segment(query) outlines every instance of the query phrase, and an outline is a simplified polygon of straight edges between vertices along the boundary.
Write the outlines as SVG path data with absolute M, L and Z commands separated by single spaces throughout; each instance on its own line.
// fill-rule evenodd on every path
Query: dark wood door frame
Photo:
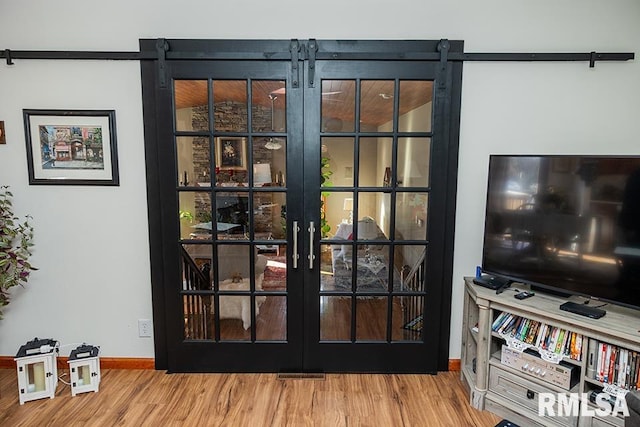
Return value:
M 292 61 L 292 75 L 299 72 L 305 58 L 307 68 L 316 58 L 341 56 L 345 60 L 371 59 L 389 57 L 409 59 L 413 52 L 434 53 L 440 51 L 440 69 L 436 80 L 439 86 L 435 93 L 436 97 L 440 96 L 444 105 L 437 114 L 449 116 L 435 117 L 434 123 L 444 122 L 445 128 L 433 129 L 447 141 L 443 149 L 448 162 L 437 172 L 445 177 L 447 184 L 441 195 L 445 208 L 442 212 L 439 224 L 443 227 L 443 251 L 434 258 L 443 265 L 441 277 L 434 278 L 438 285 L 431 288 L 430 299 L 439 311 L 436 315 L 439 320 L 437 370 L 448 370 L 449 335 L 453 249 L 459 125 L 460 93 L 462 70 L 462 62 L 447 61 L 447 52 L 462 53 L 463 42 L 447 42 L 449 48 L 442 52 L 437 41 L 384 41 L 361 41 L 353 42 L 325 41 L 317 42 L 318 49 L 315 56 L 307 50 L 307 44 L 294 53 L 293 41 L 220 41 L 194 40 L 190 41 L 172 40 L 168 43 L 177 51 L 187 52 L 191 49 L 197 51 L 206 51 L 211 44 L 221 52 L 231 53 L 240 51 L 255 52 L 262 50 L 262 57 L 286 60 L 287 53 L 298 58 Z M 158 106 L 171 100 L 171 92 L 162 86 L 166 63 L 161 59 L 153 61 L 142 61 L 144 122 L 148 193 L 148 212 L 149 216 L 152 289 L 156 362 L 156 369 L 167 369 L 169 362 L 170 345 L 167 341 L 168 326 L 165 319 L 166 301 L 172 291 L 165 281 L 164 273 L 167 261 L 162 234 L 164 225 L 170 218 L 165 219 L 159 190 L 167 178 L 159 166 L 159 157 L 164 149 L 156 143 L 160 137 L 158 123 L 165 120 L 172 124 L 173 117 L 162 117 Z M 157 50 L 157 40 L 140 40 L 141 52 Z M 313 85 L 308 77 L 299 81 Z

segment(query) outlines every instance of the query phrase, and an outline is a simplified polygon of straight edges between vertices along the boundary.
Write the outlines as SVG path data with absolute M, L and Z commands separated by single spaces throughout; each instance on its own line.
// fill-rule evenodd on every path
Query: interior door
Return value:
M 292 113 L 302 108 L 302 92 L 289 90 L 293 86 L 291 63 L 280 58 L 265 60 L 263 55 L 252 59 L 250 52 L 245 59 L 235 61 L 221 60 L 168 60 L 160 69 L 149 64 L 143 70 L 145 85 L 145 115 L 149 181 L 158 183 L 149 186 L 150 232 L 154 289 L 154 322 L 156 326 L 156 353 L 165 357 L 159 363 L 174 372 L 203 371 L 287 371 L 302 369 L 302 324 L 294 320 L 301 318 L 303 287 L 289 284 L 302 282 L 302 271 L 291 262 L 294 251 L 293 218 L 302 218 L 302 169 L 301 118 Z M 199 52 L 206 44 L 207 50 L 235 55 L 249 47 L 224 42 L 171 41 L 171 48 L 183 52 Z M 249 43 L 263 52 L 281 52 L 290 59 L 290 42 L 265 42 Z
M 433 372 L 445 368 L 448 349 L 448 297 L 447 281 L 450 277 L 453 199 L 447 194 L 455 189 L 456 115 L 450 115 L 455 101 L 455 67 L 449 62 L 420 59 L 421 54 L 437 52 L 437 42 L 302 42 L 290 41 L 170 41 L 163 60 L 143 64 L 143 79 L 150 232 L 157 366 L 172 371 L 271 371 Z M 142 40 L 142 50 L 159 49 L 160 43 Z M 417 52 L 417 60 L 406 59 Z
M 448 189 L 452 179 L 451 142 L 446 125 L 450 124 L 450 71 L 437 62 L 401 60 L 375 60 L 390 52 L 412 49 L 417 46 L 359 42 L 362 52 L 377 52 L 365 60 L 358 60 L 362 55 L 338 61 L 325 53 L 340 49 L 340 45 L 321 41 L 313 74 L 305 74 L 305 195 L 305 231 L 314 222 L 316 233 L 309 232 L 315 257 L 306 267 L 305 284 L 305 367 L 309 370 L 387 372 L 437 372 L 442 327 L 448 325 L 449 319 L 444 319 L 443 281 L 446 276 L 447 240 Z

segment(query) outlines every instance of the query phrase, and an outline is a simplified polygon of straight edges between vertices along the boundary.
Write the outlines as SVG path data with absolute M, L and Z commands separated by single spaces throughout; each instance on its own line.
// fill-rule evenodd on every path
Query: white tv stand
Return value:
M 475 285 L 472 278 L 465 278 L 462 342 L 461 378 L 469 389 L 471 405 L 475 408 L 492 412 L 517 424 L 531 426 L 624 426 L 623 417 L 538 417 L 538 393 L 586 393 L 614 388 L 598 379 L 597 362 L 600 343 L 605 343 L 612 348 L 628 351 L 629 359 L 637 352 L 637 365 L 640 366 L 640 311 L 611 304 L 605 304 L 606 315 L 598 320 L 563 311 L 558 308 L 566 299 L 538 292 L 533 297 L 522 300 L 515 299 L 513 295 L 522 290 L 528 290 L 527 286 L 516 283 L 499 295 L 493 290 Z M 567 356 L 561 357 L 564 364 L 578 370 L 579 379 L 576 385 L 568 390 L 541 379 L 540 375 L 512 368 L 502 363 L 500 358 L 502 346 L 513 340 L 492 330 L 492 325 L 503 311 L 531 322 L 580 334 L 583 338 L 581 356 L 577 361 Z M 630 378 L 625 382 L 629 390 L 635 387 Z M 571 301 L 583 303 L 585 298 L 573 297 Z M 630 367 L 630 377 L 636 368 L 636 377 L 640 378 L 637 368 Z M 598 407 L 589 403 L 590 410 Z

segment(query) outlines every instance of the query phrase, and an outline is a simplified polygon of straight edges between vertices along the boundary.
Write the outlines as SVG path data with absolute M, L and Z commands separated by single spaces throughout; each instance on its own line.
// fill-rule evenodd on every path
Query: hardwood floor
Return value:
M 287 296 L 268 295 L 270 291 L 286 291 L 286 265 L 282 256 L 267 256 L 268 261 L 275 263 L 267 267 L 275 270 L 285 268 L 275 280 L 266 273 L 264 282 L 269 284 L 263 289 L 268 296 L 261 296 L 264 301 L 259 306 L 259 314 L 255 317 L 256 341 L 283 341 L 287 339 Z M 388 297 L 373 297 L 361 294 L 356 299 L 356 340 L 387 341 Z M 347 341 L 351 339 L 351 323 L 352 301 L 350 295 L 342 296 L 320 296 L 320 336 L 322 340 Z M 184 296 L 185 336 L 191 339 L 212 339 L 215 335 L 215 326 L 213 316 L 206 313 L 211 313 L 212 297 Z M 420 334 L 403 327 L 407 323 L 422 312 L 412 307 L 423 306 L 423 297 L 406 297 L 394 296 L 392 302 L 391 341 L 412 341 L 420 339 Z M 232 340 L 247 341 L 251 339 L 251 331 L 243 329 L 243 320 L 224 318 L 219 323 L 221 340 Z M 322 268 L 325 272 L 321 281 L 321 290 L 326 291 L 334 291 L 330 251 L 324 251 L 321 256 Z M 220 306 L 243 297 L 220 295 Z M 209 304 L 204 303 L 205 298 Z M 256 294 L 261 295 L 261 290 Z
M 99 393 L 81 394 L 71 398 L 69 386 L 59 382 L 55 398 L 28 402 L 21 406 L 18 401 L 16 371 L 0 368 L 0 426 L 114 426 L 173 425 L 196 426 L 386 426 L 494 426 L 500 419 L 486 411 L 482 412 L 471 408 L 457 372 L 447 372 L 436 375 L 394 375 L 330 374 L 323 380 L 300 379 L 278 380 L 275 374 L 167 374 L 163 371 L 143 370 L 103 370 Z

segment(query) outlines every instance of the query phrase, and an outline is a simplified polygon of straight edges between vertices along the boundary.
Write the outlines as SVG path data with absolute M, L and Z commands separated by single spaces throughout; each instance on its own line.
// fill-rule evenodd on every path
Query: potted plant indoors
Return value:
M 321 192 L 320 211 L 320 229 L 322 238 L 326 238 L 331 229 L 331 227 L 328 222 L 326 218 L 326 208 L 325 204 L 326 198 L 332 194 L 329 192 Z M 321 187 L 331 187 L 332 183 L 330 180 L 331 176 L 333 173 L 330 169 L 330 158 L 323 156 L 321 160 Z
M 7 186 L 1 186 L 0 191 L 0 318 L 2 318 L 2 308 L 9 303 L 9 291 L 12 287 L 26 283 L 31 271 L 36 269 L 27 261 L 31 254 L 33 235 L 33 229 L 29 221 L 31 217 L 27 215 L 24 221 L 20 222 L 19 218 L 14 215 L 12 205 L 12 195 Z

